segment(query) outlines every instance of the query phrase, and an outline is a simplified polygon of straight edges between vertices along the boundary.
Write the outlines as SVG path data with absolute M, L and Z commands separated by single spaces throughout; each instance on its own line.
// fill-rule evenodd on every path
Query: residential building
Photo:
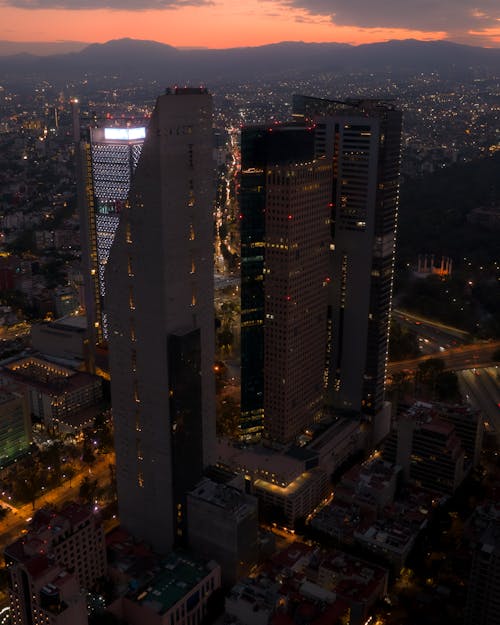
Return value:
M 106 553 L 102 523 L 90 507 L 72 502 L 64 505 L 60 510 L 49 508 L 41 508 L 34 514 L 27 533 L 6 548 L 4 552 L 5 561 L 8 566 L 22 564 L 39 555 L 43 555 L 64 568 L 73 572 L 80 587 L 88 590 L 92 588 L 98 579 L 106 574 Z
M 387 593 L 388 570 L 338 550 L 319 549 L 297 541 L 263 564 L 257 576 L 239 582 L 232 590 L 226 601 L 226 615 L 232 620 L 245 625 L 291 625 L 298 622 L 338 624 L 348 622 L 353 625 L 361 625 L 367 621 L 372 606 Z
M 48 625 L 88 625 L 87 608 L 84 595 L 80 593 L 80 588 L 76 576 L 72 573 L 43 555 L 38 555 L 18 564 L 9 566 L 10 584 L 9 590 L 10 610 L 10 617 L 12 625 L 29 625 L 33 624 Z

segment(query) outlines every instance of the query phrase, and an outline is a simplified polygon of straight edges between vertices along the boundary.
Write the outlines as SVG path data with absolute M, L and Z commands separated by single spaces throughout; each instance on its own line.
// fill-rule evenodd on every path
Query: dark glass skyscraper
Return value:
M 265 431 L 266 435 L 280 442 L 288 442 L 306 425 L 312 421 L 321 404 L 326 322 L 326 303 L 324 287 L 328 270 L 329 202 L 331 195 L 331 166 L 323 159 L 314 161 L 314 133 L 312 127 L 291 124 L 268 127 L 249 127 L 242 130 L 241 224 L 242 372 L 241 398 L 242 404 L 241 437 L 249 440 Z

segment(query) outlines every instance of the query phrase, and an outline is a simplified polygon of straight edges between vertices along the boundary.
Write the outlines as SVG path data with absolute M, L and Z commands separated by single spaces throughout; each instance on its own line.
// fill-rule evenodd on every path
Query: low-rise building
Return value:
M 192 551 L 203 558 L 216 560 L 221 566 L 223 582 L 233 585 L 237 579 L 246 576 L 258 558 L 258 520 L 257 499 L 231 486 L 217 483 L 205 477 L 187 496 L 188 541 Z
M 464 448 L 453 423 L 444 420 L 435 415 L 428 404 L 416 403 L 405 413 L 399 419 L 395 429 L 388 438 L 382 452 L 384 459 L 401 466 L 404 480 L 430 491 L 447 495 L 452 495 L 466 476 Z
M 30 524 L 28 532 L 5 549 L 4 555 L 7 566 L 13 566 L 25 562 L 38 555 L 45 555 L 66 569 L 73 571 L 77 580 L 82 588 L 90 589 L 100 577 L 106 573 L 106 553 L 103 528 L 98 518 L 89 507 L 74 503 L 68 503 L 60 511 L 50 508 L 42 508 L 36 512 Z
M 401 567 L 408 556 L 419 534 L 426 527 L 431 501 L 430 495 L 406 488 L 403 493 L 398 493 L 397 489 L 401 468 L 382 460 L 377 452 L 370 459 L 348 471 L 336 488 L 334 499 L 318 509 L 309 520 L 311 527 L 346 544 L 356 543 L 382 556 L 397 567 Z
M 365 622 L 374 603 L 387 592 L 388 572 L 384 569 L 338 550 L 328 550 L 317 548 L 295 541 L 292 545 L 265 563 L 257 577 L 240 581 L 232 590 L 226 601 L 226 614 L 229 619 L 245 625 L 291 625 L 298 622 L 334 624 L 348 622 L 352 625 L 360 625 Z
M 27 390 L 30 401 L 30 409 L 35 418 L 39 418 L 46 426 L 64 428 L 78 428 L 91 418 L 87 409 L 96 406 L 96 415 L 103 395 L 102 381 L 99 377 L 60 365 L 40 357 L 29 356 L 13 360 L 4 365 L 0 373 L 1 378 L 10 382 L 14 382 Z
M 233 445 L 227 441 L 219 440 L 217 448 L 217 463 L 220 467 L 245 476 L 248 490 L 257 496 L 263 513 L 283 523 L 293 524 L 299 519 L 308 517 L 330 491 L 330 475 L 349 458 L 363 447 L 365 439 L 359 419 L 340 418 L 330 423 L 319 425 L 304 434 L 301 446 L 293 445 L 278 450 L 262 444 L 249 447 Z
M 43 555 L 36 555 L 24 562 L 19 563 L 9 568 L 10 580 L 9 594 L 10 604 L 10 616 L 12 625 L 87 625 L 88 621 L 85 597 L 80 591 L 78 580 L 74 574 Z
M 207 603 L 212 593 L 221 587 L 221 568 L 214 560 L 207 563 L 196 560 L 181 552 L 174 552 L 160 560 L 156 560 L 149 571 L 142 571 L 140 580 L 136 581 L 125 595 L 119 598 L 110 606 L 109 610 L 130 625 L 200 625 L 207 612 Z
M 31 342 L 34 350 L 48 356 L 57 358 L 84 361 L 87 355 L 88 340 L 87 321 L 85 316 L 67 316 L 51 322 L 32 324 L 31 329 Z

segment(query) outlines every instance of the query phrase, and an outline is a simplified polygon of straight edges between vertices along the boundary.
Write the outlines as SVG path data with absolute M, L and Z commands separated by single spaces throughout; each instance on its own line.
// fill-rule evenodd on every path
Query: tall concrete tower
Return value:
M 359 411 L 371 416 L 382 415 L 383 409 L 393 281 L 398 204 L 402 115 L 391 103 L 378 100 L 350 100 L 343 102 L 296 96 L 294 100 L 294 113 L 316 122 L 316 155 L 324 155 L 333 161 L 332 238 L 330 306 L 329 395 L 330 403 L 337 409 Z
M 213 361 L 214 354 L 213 259 L 213 230 L 214 164 L 212 158 L 212 99 L 205 89 L 175 89 L 158 98 L 132 184 L 127 207 L 123 210 L 106 269 L 106 307 L 108 316 L 112 403 L 114 416 L 119 510 L 121 523 L 136 536 L 147 541 L 159 552 L 169 551 L 176 540 L 182 540 L 185 530 L 185 495 L 198 481 L 211 458 L 215 433 Z

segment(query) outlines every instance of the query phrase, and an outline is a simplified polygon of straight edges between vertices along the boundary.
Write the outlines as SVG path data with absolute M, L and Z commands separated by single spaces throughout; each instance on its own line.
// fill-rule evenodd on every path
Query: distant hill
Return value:
M 12 55 L 25 54 L 40 56 L 69 53 L 70 52 L 76 52 L 81 50 L 88 46 L 88 43 L 73 41 L 39 42 L 20 42 L 0 40 L 0 57 Z
M 82 75 L 100 77 L 111 73 L 118 78 L 130 80 L 136 79 L 159 80 L 162 84 L 194 82 L 207 83 L 224 80 L 264 78 L 292 75 L 301 76 L 319 72 L 389 72 L 396 74 L 437 71 L 444 75 L 461 75 L 480 68 L 500 71 L 500 50 L 468 46 L 442 41 L 428 42 L 405 40 L 355 46 L 335 43 L 321 43 L 285 42 L 262 46 L 216 50 L 208 49 L 179 49 L 158 42 L 129 39 L 120 39 L 101 44 L 92 44 L 80 51 L 43 57 L 23 54 L 4 56 L 0 44 L 0 78 L 14 80 L 22 80 L 35 76 L 55 80 L 79 79 Z

